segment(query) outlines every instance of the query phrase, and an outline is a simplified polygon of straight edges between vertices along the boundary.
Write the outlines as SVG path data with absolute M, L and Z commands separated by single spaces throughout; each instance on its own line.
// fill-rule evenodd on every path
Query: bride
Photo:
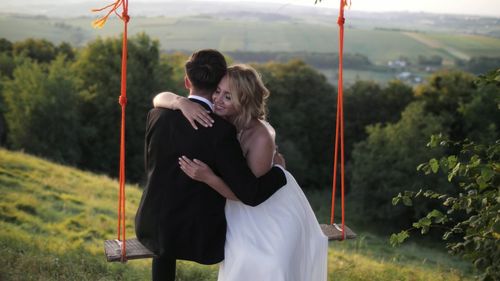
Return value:
M 328 239 L 323 234 L 316 218 L 303 192 L 291 174 L 285 170 L 287 184 L 266 201 L 255 207 L 248 206 L 240 202 L 223 180 L 204 163 L 196 159 L 191 160 L 184 156 L 179 159 L 180 168 L 191 178 L 205 183 L 228 199 L 225 208 L 227 227 L 224 261 L 220 265 L 218 281 L 327 281 L 327 271 Z M 226 119 L 236 126 L 241 147 L 250 168 L 257 177 L 266 173 L 273 166 L 273 159 L 278 163 L 285 163 L 280 154 L 276 153 L 275 132 L 271 125 L 265 121 L 266 103 L 269 93 L 256 70 L 247 65 L 235 65 L 228 68 L 226 76 L 222 79 L 213 95 L 214 113 Z M 204 126 L 212 126 L 213 120 L 202 106 L 167 91 L 156 96 L 153 102 L 155 107 L 164 107 L 181 110 L 193 127 L 197 130 L 197 122 Z

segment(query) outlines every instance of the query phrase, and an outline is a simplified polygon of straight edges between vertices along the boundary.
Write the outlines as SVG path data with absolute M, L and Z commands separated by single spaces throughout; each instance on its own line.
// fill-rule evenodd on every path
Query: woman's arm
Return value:
M 211 127 L 214 121 L 205 108 L 197 103 L 191 101 L 187 98 L 182 96 L 177 95 L 171 92 L 163 92 L 154 96 L 153 103 L 154 107 L 160 107 L 177 110 L 181 110 L 183 114 L 193 127 L 194 129 L 198 129 L 196 125 L 196 122 L 206 127 Z
M 195 159 L 194 158 L 192 162 L 188 157 L 182 156 L 179 160 L 180 167 L 188 176 L 195 180 L 203 182 L 207 184 L 224 197 L 230 200 L 239 201 L 239 200 L 236 196 L 222 179 L 213 173 L 209 166 L 199 160 Z
M 184 100 L 188 100 L 186 97 L 180 96 L 174 93 L 170 92 L 162 92 L 158 94 L 153 98 L 153 106 L 156 107 L 160 107 L 172 109 L 176 110 L 180 110 L 180 103 Z

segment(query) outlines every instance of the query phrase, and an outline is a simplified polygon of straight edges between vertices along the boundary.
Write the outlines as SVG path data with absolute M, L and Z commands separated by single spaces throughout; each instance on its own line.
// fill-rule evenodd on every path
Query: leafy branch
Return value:
M 457 151 L 456 154 L 444 156 L 439 159 L 433 158 L 426 162 L 419 165 L 416 169 L 427 175 L 441 173 L 447 176 L 448 181 L 456 184 L 458 191 L 457 195 L 442 194 L 432 190 L 407 191 L 400 193 L 392 200 L 393 206 L 401 203 L 407 206 L 413 206 L 413 200 L 419 197 L 440 201 L 445 211 L 433 210 L 413 224 L 411 228 L 402 231 L 391 235 L 390 242 L 393 246 L 399 245 L 409 238 L 412 231 L 419 229 L 422 235 L 428 233 L 429 229 L 437 227 L 447 229 L 441 238 L 446 241 L 453 235 L 460 238 L 458 242 L 450 242 L 446 245 L 450 253 L 461 256 L 472 261 L 476 268 L 482 273 L 482 280 L 500 280 L 500 162 L 500 139 L 491 145 L 481 145 L 468 140 L 457 142 L 451 141 L 441 135 L 433 135 L 428 145 L 430 148 L 445 147 L 450 151 Z M 453 216 L 457 214 L 462 216 Z

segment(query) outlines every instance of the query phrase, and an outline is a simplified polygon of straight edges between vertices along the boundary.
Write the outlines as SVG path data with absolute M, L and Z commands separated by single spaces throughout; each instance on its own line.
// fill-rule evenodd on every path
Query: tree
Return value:
M 301 61 L 293 60 L 285 64 L 279 63 L 270 63 L 256 66 L 258 70 L 262 73 L 263 79 L 271 94 L 269 101 L 269 121 L 275 128 L 277 132 L 277 142 L 279 149 L 286 157 L 288 167 L 304 188 L 323 188 L 331 185 L 331 176 L 333 152 L 333 141 L 336 107 L 336 90 L 327 82 L 325 77 Z
M 441 71 L 431 76 L 428 83 L 421 86 L 416 90 L 417 98 L 425 103 L 425 111 L 437 115 L 442 116 L 445 120 L 445 126 L 450 128 L 449 134 L 450 138 L 459 140 L 467 138 L 477 141 L 483 139 L 495 140 L 499 132 L 500 114 L 497 107 L 499 103 L 498 98 L 498 93 L 500 88 L 497 83 L 488 83 L 483 85 L 471 74 L 459 71 Z M 491 72 L 492 74 L 499 70 Z
M 440 171 L 459 191 L 456 196 L 440 191 L 436 191 L 436 185 L 432 190 L 406 191 L 393 198 L 394 206 L 400 202 L 411 207 L 414 200 L 422 197 L 431 201 L 438 201 L 444 210 L 434 209 L 413 223 L 413 228 L 405 230 L 391 236 L 391 245 L 398 245 L 408 238 L 412 229 L 419 229 L 423 235 L 433 228 L 445 226 L 446 231 L 442 237 L 443 241 L 448 241 L 446 246 L 452 254 L 458 255 L 472 262 L 481 274 L 481 280 L 500 280 L 500 205 L 498 201 L 500 197 L 500 173 L 498 169 L 500 162 L 500 140 L 488 145 L 480 145 L 468 140 L 457 142 L 453 142 L 442 136 L 433 136 L 429 145 L 432 149 L 441 146 L 456 146 L 457 148 L 447 150 L 460 152 L 455 155 L 446 155 L 440 158 L 433 158 L 417 167 L 427 175 L 436 174 Z M 459 238 L 454 241 L 450 238 Z
M 500 91 L 500 69 L 497 69 L 490 72 L 476 80 L 476 90 L 473 97 L 468 103 L 464 104 L 458 109 L 464 120 L 464 130 L 466 133 L 465 137 L 469 139 L 474 140 L 480 143 L 493 143 L 500 135 L 500 99 L 499 95 Z
M 75 58 L 75 52 L 73 48 L 70 44 L 66 42 L 62 42 L 59 46 L 56 47 L 56 53 L 59 55 L 63 54 L 68 60 L 73 61 Z
M 6 52 L 7 53 L 10 55 L 12 53 L 13 47 L 13 43 L 8 40 L 4 38 L 0 38 L 0 53 Z
M 56 48 L 53 43 L 45 39 L 36 39 L 30 38 L 23 41 L 15 42 L 13 45 L 13 56 L 25 56 L 32 59 L 37 62 L 42 63 L 48 63 L 54 59 L 57 55 Z
M 500 64 L 500 57 L 492 57 L 480 56 L 478 57 L 472 57 L 470 60 L 463 63 L 463 69 L 469 72 L 473 73 L 477 75 L 482 74 L 484 74 L 492 70 L 497 68 Z
M 63 163 L 75 164 L 79 162 L 80 152 L 78 144 L 79 138 L 79 115 L 76 109 L 79 102 L 73 77 L 68 71 L 69 67 L 65 60 L 64 56 L 59 56 L 48 66 L 43 66 L 36 62 L 26 58 L 14 71 L 13 80 L 7 80 L 4 84 L 4 96 L 7 109 L 5 118 L 9 129 L 8 142 L 13 149 L 24 149 L 28 152 L 50 158 Z
M 408 206 L 412 206 L 414 200 L 421 199 L 438 203 L 440 208 L 432 209 L 417 219 L 412 225 L 413 227 L 391 236 L 391 244 L 398 245 L 408 238 L 411 230 L 419 229 L 423 235 L 433 228 L 443 227 L 447 230 L 442 237 L 450 253 L 457 255 L 471 261 L 481 274 L 481 280 L 500 280 L 500 206 L 499 202 L 500 194 L 500 136 L 496 130 L 489 138 L 483 138 L 484 143 L 479 143 L 466 139 L 459 141 L 451 141 L 444 135 L 433 135 L 428 145 L 432 148 L 446 151 L 445 156 L 438 152 L 430 160 L 418 165 L 417 170 L 423 171 L 427 176 L 438 175 L 448 180 L 454 187 L 454 193 L 444 191 L 438 183 L 434 184 L 425 190 L 400 192 L 393 200 L 394 205 L 402 202 Z M 500 88 L 500 68 L 477 79 L 478 92 L 486 91 L 486 95 L 479 98 L 488 97 L 493 90 L 498 95 Z M 498 117 L 500 110 L 498 97 L 494 101 Z M 474 108 L 478 105 L 474 99 L 469 105 Z M 492 125 L 486 122 L 486 128 Z M 486 121 L 492 120 L 485 117 Z
M 429 157 L 429 153 L 424 149 L 427 137 L 432 134 L 446 131 L 441 117 L 424 112 L 424 103 L 415 101 L 404 110 L 401 118 L 397 123 L 384 125 L 379 124 L 368 126 L 368 138 L 356 144 L 353 152 L 351 183 L 350 201 L 353 206 L 352 212 L 358 213 L 365 221 L 376 222 L 390 222 L 390 226 L 397 226 L 401 227 L 428 210 L 429 206 L 422 204 L 412 210 L 401 208 L 395 209 L 390 206 L 392 194 L 406 188 L 410 190 L 417 190 L 427 184 L 435 182 L 437 178 L 421 179 L 417 174 L 414 167 Z M 390 227 L 383 229 L 388 232 Z
M 104 172 L 110 175 L 116 175 L 118 170 L 119 148 L 119 135 L 121 114 L 118 99 L 120 95 L 121 65 L 121 40 L 117 38 L 98 39 L 83 49 L 74 66 L 75 71 L 80 79 L 79 90 L 82 94 L 83 101 L 79 109 L 83 116 L 82 128 L 83 136 L 80 143 L 84 157 L 81 162 L 81 166 L 91 170 Z M 168 83 L 171 70 L 164 64 L 159 64 L 159 49 L 158 42 L 151 40 L 146 34 L 139 34 L 128 40 L 128 54 L 127 95 L 128 99 L 126 127 L 127 145 L 127 178 L 136 182 L 140 181 L 144 174 L 143 161 L 143 149 L 146 115 L 152 104 L 152 97 L 160 91 L 171 88 Z
M 425 111 L 437 115 L 442 116 L 445 120 L 445 126 L 450 128 L 449 135 L 451 139 L 465 139 L 466 132 L 464 128 L 465 122 L 463 117 L 459 110 L 463 105 L 469 103 L 473 98 L 476 91 L 476 86 L 474 82 L 475 78 L 473 75 L 460 71 L 441 71 L 432 75 L 429 79 L 428 83 L 422 85 L 417 88 L 415 93 L 418 99 L 425 103 Z
M 0 78 L 5 77 L 12 77 L 12 73 L 15 66 L 15 65 L 12 52 L 13 50 L 13 44 L 9 41 L 3 38 L 0 38 Z
M 356 81 L 353 85 L 346 89 L 344 96 L 345 125 L 346 157 L 349 161 L 351 157 L 354 144 L 367 138 L 366 126 L 378 123 L 384 124 L 397 122 L 401 118 L 401 113 L 408 104 L 414 100 L 413 92 L 412 88 L 399 81 L 390 81 L 386 88 L 381 88 L 380 85 L 372 81 Z

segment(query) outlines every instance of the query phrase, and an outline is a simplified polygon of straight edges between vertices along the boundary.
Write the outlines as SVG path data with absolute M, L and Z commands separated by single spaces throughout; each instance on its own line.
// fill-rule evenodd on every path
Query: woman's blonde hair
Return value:
M 267 100 L 270 94 L 269 90 L 265 87 L 260 75 L 253 67 L 243 64 L 237 64 L 229 67 L 226 74 L 228 79 L 230 94 L 231 92 L 231 98 L 238 113 L 233 122 L 239 131 L 247 127 L 252 119 L 256 118 L 261 120 L 265 120 L 267 111 Z

